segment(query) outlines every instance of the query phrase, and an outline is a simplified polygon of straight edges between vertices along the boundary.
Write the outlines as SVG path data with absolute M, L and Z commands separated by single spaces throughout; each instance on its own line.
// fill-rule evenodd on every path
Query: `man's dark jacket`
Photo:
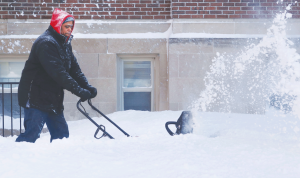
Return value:
M 31 52 L 23 70 L 18 91 L 18 97 L 20 106 L 25 107 L 29 100 L 30 107 L 42 110 L 43 111 L 59 113 L 63 111 L 63 103 L 64 93 L 63 88 L 78 96 L 80 95 L 84 88 L 90 87 L 85 76 L 81 71 L 76 59 L 72 52 L 71 42 L 72 36 L 68 38 L 56 32 L 51 25 L 43 34 L 37 38 L 32 47 Z

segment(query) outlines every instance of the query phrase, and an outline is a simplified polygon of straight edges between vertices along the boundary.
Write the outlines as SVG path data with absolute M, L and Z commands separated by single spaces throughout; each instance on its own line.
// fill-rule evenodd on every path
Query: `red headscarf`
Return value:
M 53 12 L 50 24 L 54 29 L 57 33 L 61 34 L 61 27 L 63 23 L 66 19 L 66 18 L 71 17 L 74 19 L 74 22 L 72 30 L 73 31 L 75 24 L 75 18 L 71 15 L 68 13 L 57 8 L 53 11 Z

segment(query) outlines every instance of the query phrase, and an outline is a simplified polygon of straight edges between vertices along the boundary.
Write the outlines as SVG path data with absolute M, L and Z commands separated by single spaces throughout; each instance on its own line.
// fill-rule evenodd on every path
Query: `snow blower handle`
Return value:
M 129 137 L 131 136 L 127 133 L 116 124 L 105 115 L 100 111 L 93 105 L 92 104 L 91 99 L 88 99 L 88 103 L 91 107 L 91 108 L 97 112 L 110 122 L 112 124 L 119 129 L 122 133 L 128 137 Z
M 114 139 L 110 134 L 105 131 L 105 127 L 103 125 L 99 125 L 92 119 L 90 117 L 87 112 L 83 111 L 79 106 L 80 105 L 83 107 L 81 104 L 82 100 L 81 102 L 81 98 L 77 103 L 77 109 L 85 116 L 95 125 L 97 126 L 97 129 L 94 135 L 95 138 L 98 139 L 102 138 L 103 136 L 107 136 L 111 139 Z M 103 134 L 101 137 L 97 137 L 97 135 L 100 130 L 104 133 Z
M 98 139 L 102 138 L 102 137 L 107 136 L 105 130 L 105 126 L 101 125 L 99 126 L 101 127 L 98 127 L 94 135 L 95 138 Z M 103 132 L 102 136 L 100 137 L 97 137 L 97 135 L 100 130 Z M 103 128 L 102 129 L 102 127 L 103 127 Z
M 167 122 L 166 121 L 165 127 L 167 131 L 171 136 L 175 135 L 175 133 L 174 133 L 169 129 L 168 125 L 173 124 L 176 126 L 177 122 L 171 121 Z

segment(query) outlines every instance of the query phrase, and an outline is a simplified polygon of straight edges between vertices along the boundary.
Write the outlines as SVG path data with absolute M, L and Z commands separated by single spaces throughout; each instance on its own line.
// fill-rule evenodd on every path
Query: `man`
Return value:
M 53 13 L 49 28 L 40 36 L 36 40 L 33 45 L 28 59 L 23 70 L 18 91 L 18 97 L 19 103 L 24 109 L 24 121 L 25 133 L 21 134 L 16 140 L 16 142 L 26 141 L 34 143 L 39 136 L 45 123 L 46 123 L 51 136 L 50 143 L 54 139 L 68 138 L 69 136 L 68 126 L 63 114 L 63 102 L 64 94 L 63 89 L 67 90 L 79 97 L 84 101 L 97 95 L 97 90 L 89 84 L 86 78 L 82 72 L 72 51 L 71 42 L 73 36 L 71 34 L 74 28 L 75 22 L 74 17 L 66 12 L 56 9 L 55 9 Z

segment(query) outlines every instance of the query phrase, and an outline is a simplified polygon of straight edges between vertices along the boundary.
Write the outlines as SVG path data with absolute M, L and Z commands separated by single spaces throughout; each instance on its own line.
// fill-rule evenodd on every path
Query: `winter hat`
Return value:
M 73 17 L 70 17 L 66 18 L 66 19 L 63 23 L 63 24 L 67 22 L 72 21 L 74 22 L 74 18 Z
M 64 22 L 68 17 L 72 17 L 73 21 L 73 25 L 75 25 L 75 18 L 73 16 L 66 12 L 57 8 L 53 11 L 53 13 L 50 24 L 53 28 L 58 34 L 61 34 L 61 27 Z M 73 27 L 74 29 L 74 26 Z

